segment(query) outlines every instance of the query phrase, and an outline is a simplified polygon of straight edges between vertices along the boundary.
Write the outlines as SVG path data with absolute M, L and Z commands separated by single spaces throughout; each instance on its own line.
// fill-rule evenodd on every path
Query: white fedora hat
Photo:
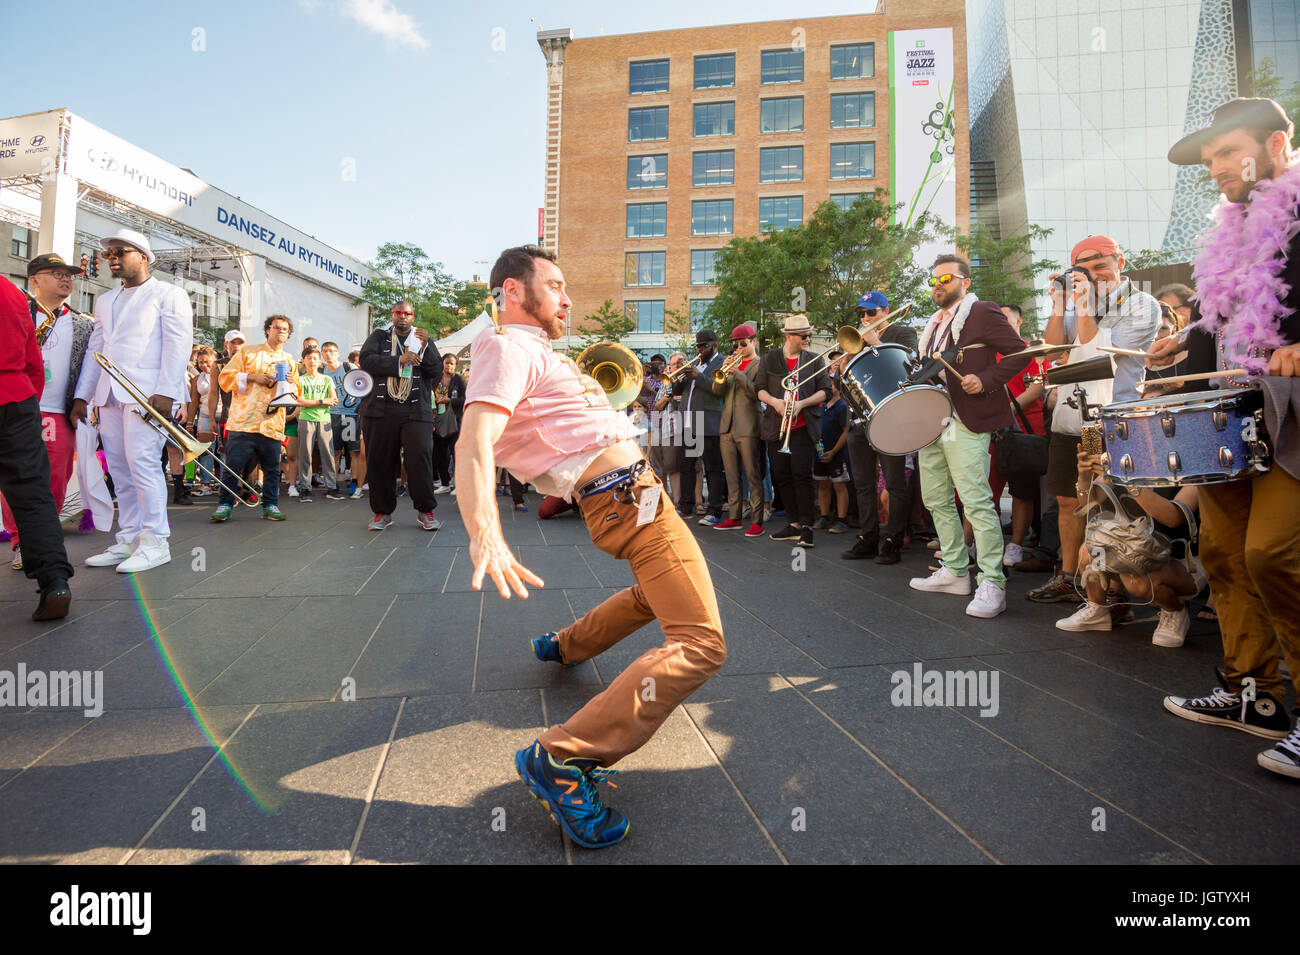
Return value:
M 105 251 L 113 241 L 129 245 L 142 252 L 146 257 L 148 265 L 152 265 L 156 258 L 151 248 L 148 238 L 143 234 L 135 230 L 125 228 L 121 228 L 112 235 L 99 239 L 99 247 Z

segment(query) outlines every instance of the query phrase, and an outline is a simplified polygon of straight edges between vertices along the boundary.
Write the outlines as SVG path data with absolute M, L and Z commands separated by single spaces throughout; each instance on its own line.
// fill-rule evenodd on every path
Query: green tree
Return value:
M 635 330 L 635 322 L 622 311 L 616 308 L 611 299 L 605 299 L 595 312 L 584 316 L 580 325 L 582 347 L 585 348 L 602 341 L 621 342 L 624 337 Z
M 1272 58 L 1266 57 L 1259 62 L 1259 66 L 1248 74 L 1247 87 L 1251 96 L 1269 98 L 1277 101 L 1294 121 L 1300 116 L 1300 81 L 1283 90 L 1281 79 L 1276 72 L 1276 64 Z M 1300 149 L 1300 126 L 1292 137 L 1291 144 L 1293 149 Z
M 1000 239 L 985 225 L 978 225 L 967 234 L 953 230 L 944 230 L 951 236 L 958 251 L 972 263 L 972 290 L 981 300 L 992 301 L 1000 305 L 1015 305 L 1021 308 L 1024 318 L 1023 332 L 1028 338 L 1038 333 L 1038 318 L 1035 307 L 1038 293 L 1034 283 L 1035 275 L 1047 271 L 1057 271 L 1057 263 L 1049 259 L 1034 259 L 1032 245 L 1044 243 L 1053 230 L 1030 224 L 1026 232 Z
M 409 300 L 416 310 L 415 324 L 429 331 L 435 339 L 460 328 L 478 314 L 477 308 L 467 317 L 461 314 L 461 308 L 474 298 L 481 307 L 487 296 L 480 290 L 470 289 L 467 284 L 454 278 L 441 263 L 431 261 L 423 249 L 412 243 L 389 242 L 380 246 L 375 260 L 369 264 L 377 273 L 362 292 L 362 300 L 371 306 L 372 322 L 379 324 L 386 323 L 392 306 L 398 301 Z

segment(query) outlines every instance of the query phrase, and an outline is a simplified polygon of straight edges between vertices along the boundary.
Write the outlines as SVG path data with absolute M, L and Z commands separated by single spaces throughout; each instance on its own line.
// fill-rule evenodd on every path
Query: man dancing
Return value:
M 153 423 L 135 412 L 139 408 L 127 388 L 103 372 L 92 353 L 102 352 L 149 397 L 149 405 L 167 419 L 189 398 L 186 370 L 192 347 L 192 309 L 186 293 L 178 286 L 160 282 L 148 273 L 155 258 L 147 238 L 136 230 L 122 229 L 99 242 L 114 278 L 122 279 L 122 285 L 101 295 L 95 303 L 95 324 L 88 347 L 91 359 L 84 364 L 71 415 L 75 421 L 86 421 L 88 402 L 98 408 L 100 436 L 117 497 L 119 528 L 115 543 L 104 552 L 86 559 L 87 566 L 115 566 L 120 573 L 145 571 L 170 561 L 166 482 L 160 460 L 165 437 Z
M 458 504 L 469 535 L 474 590 L 489 576 L 503 597 L 527 595 L 526 585 L 541 586 L 543 581 L 520 563 L 504 539 L 494 492 L 495 468 L 500 465 L 544 494 L 580 499 L 580 509 L 597 547 L 616 558 L 628 560 L 637 583 L 606 600 L 569 628 L 534 639 L 534 651 L 540 660 L 571 664 L 594 657 L 657 617 L 666 635 L 665 643 L 641 656 L 566 723 L 554 726 L 515 755 L 516 768 L 524 782 L 573 841 L 589 849 L 612 845 L 626 836 L 629 821 L 620 813 L 604 806 L 594 787 L 606 768 L 643 745 L 678 705 L 720 668 L 727 655 L 712 581 L 697 542 L 663 492 L 663 486 L 642 455 L 629 417 L 612 409 L 603 390 L 569 359 L 552 351 L 548 340 L 563 336 L 570 304 L 562 274 L 551 254 L 533 245 L 505 250 L 492 268 L 491 285 L 503 303 L 498 327 L 481 332 L 472 344 L 473 369 L 457 451 Z
M 1279 426 L 1300 398 L 1300 166 L 1291 146 L 1294 125 L 1280 105 L 1269 99 L 1236 99 L 1217 108 L 1211 126 L 1183 138 L 1170 149 L 1169 160 L 1177 165 L 1205 165 L 1223 195 L 1192 272 L 1197 290 L 1190 335 L 1172 335 L 1151 345 L 1152 365 L 1168 365 L 1186 349 L 1185 374 L 1245 367 L 1252 378 L 1229 377 L 1188 385 L 1193 391 L 1216 386 L 1230 392 L 1252 384 L 1261 388 L 1274 456 L 1271 469 L 1254 479 L 1201 486 L 1199 500 L 1201 522 L 1200 555 L 1215 597 L 1224 651 L 1223 686 L 1200 698 L 1165 697 L 1164 707 L 1175 715 L 1201 724 L 1225 726 L 1281 742 L 1257 756 L 1260 767 L 1300 780 L 1300 725 L 1293 729 L 1284 708 L 1285 688 L 1278 664 L 1279 651 L 1286 658 L 1293 684 L 1300 690 L 1300 446 L 1293 427 Z

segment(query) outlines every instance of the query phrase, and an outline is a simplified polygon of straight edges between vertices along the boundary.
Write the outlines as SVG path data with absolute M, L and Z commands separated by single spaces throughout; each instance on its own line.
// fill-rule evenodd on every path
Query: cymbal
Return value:
M 1027 357 L 1032 358 L 1061 352 L 1082 346 L 1075 344 L 1054 345 L 1043 344 L 1030 347 L 1018 352 L 1009 355 L 1005 355 L 999 360 L 1004 360 Z

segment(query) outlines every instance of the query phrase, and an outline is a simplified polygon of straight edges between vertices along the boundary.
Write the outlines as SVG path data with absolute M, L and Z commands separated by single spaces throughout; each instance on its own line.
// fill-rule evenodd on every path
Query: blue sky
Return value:
M 58 4 L 58 22 L 37 4 L 6 4 L 4 31 L 32 54 L 11 67 L 0 93 L 0 117 L 64 107 L 343 251 L 368 260 L 383 241 L 414 241 L 461 279 L 482 272 L 503 247 L 536 239 L 537 208 L 542 204 L 545 74 L 535 30 L 569 27 L 577 38 L 705 25 L 872 12 L 874 1 L 806 0 L 802 3 L 670 0 L 636 4 L 515 2 L 438 4 L 413 0 L 280 0 L 213 2 L 104 2 Z M 355 181 L 343 176 L 346 161 L 354 163 Z

